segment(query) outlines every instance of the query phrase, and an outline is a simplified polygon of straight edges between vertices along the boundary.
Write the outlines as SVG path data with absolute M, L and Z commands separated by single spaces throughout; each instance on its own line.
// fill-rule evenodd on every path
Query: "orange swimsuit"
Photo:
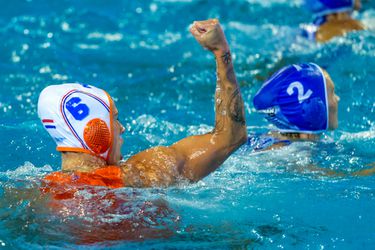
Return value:
M 98 194 L 96 187 L 105 187 L 111 189 L 124 187 L 125 183 L 122 178 L 123 174 L 121 168 L 117 166 L 107 166 L 88 173 L 76 171 L 72 172 L 54 172 L 49 174 L 44 177 L 41 189 L 42 193 L 51 195 L 48 205 L 54 213 L 66 217 L 76 217 L 76 219 L 64 222 L 66 226 L 71 227 L 72 233 L 76 238 L 78 244 L 91 244 L 105 241 L 126 240 L 137 241 L 145 239 L 162 238 L 166 238 L 174 233 L 169 226 L 177 226 L 178 217 L 165 203 L 161 202 L 145 201 L 141 200 L 137 201 L 132 197 L 128 199 L 127 192 L 119 194 L 111 190 L 107 190 Z M 106 219 L 116 215 L 121 215 L 119 220 L 111 221 Z M 167 223 L 172 218 L 174 219 L 171 223 Z M 130 193 L 134 196 L 134 190 Z M 83 190 L 87 191 L 79 194 Z
M 69 199 L 73 197 L 75 192 L 79 190 L 71 187 L 88 186 L 101 186 L 111 188 L 116 188 L 125 187 L 124 182 L 122 176 L 122 172 L 119 166 L 108 166 L 96 170 L 90 173 L 77 171 L 65 173 L 63 172 L 54 172 L 45 176 L 44 179 L 44 183 L 41 189 L 43 193 L 51 193 L 55 199 Z M 69 186 L 70 188 L 65 190 L 62 186 Z

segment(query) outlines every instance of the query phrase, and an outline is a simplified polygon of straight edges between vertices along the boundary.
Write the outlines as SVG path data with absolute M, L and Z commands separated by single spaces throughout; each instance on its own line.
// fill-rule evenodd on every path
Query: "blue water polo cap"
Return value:
M 326 87 L 326 81 L 322 69 L 314 63 L 304 63 L 302 64 L 296 64 L 285 67 L 274 74 L 271 78 L 267 80 L 256 94 L 253 100 L 253 103 L 257 111 L 266 115 L 266 119 L 272 123 L 282 132 L 320 133 L 328 128 L 328 103 Z
M 327 15 L 333 13 L 351 11 L 354 9 L 355 0 L 304 0 L 304 3 L 307 8 L 316 16 L 322 16 Z

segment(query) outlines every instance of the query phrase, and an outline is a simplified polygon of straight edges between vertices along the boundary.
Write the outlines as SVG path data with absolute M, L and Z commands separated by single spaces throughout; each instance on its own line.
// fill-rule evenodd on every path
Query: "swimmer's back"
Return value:
M 319 42 L 325 42 L 333 38 L 333 37 L 340 36 L 344 35 L 349 32 L 354 31 L 364 30 L 365 28 L 362 23 L 358 21 L 353 19 L 348 19 L 350 20 L 338 20 L 327 22 L 320 26 L 316 33 L 316 40 Z

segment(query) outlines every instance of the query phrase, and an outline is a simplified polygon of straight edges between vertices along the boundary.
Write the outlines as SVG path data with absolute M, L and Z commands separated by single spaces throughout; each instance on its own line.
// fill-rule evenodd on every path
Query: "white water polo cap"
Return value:
M 113 138 L 113 102 L 110 96 L 104 90 L 85 84 L 72 83 L 70 84 L 52 85 L 45 88 L 40 94 L 38 102 L 38 114 L 45 128 L 57 144 L 57 151 L 81 152 L 92 154 L 100 157 L 107 161 L 111 151 Z

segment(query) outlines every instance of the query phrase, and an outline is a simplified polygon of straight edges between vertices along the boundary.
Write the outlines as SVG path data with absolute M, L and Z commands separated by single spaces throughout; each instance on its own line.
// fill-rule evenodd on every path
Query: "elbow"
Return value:
M 195 183 L 201 180 L 210 173 L 202 173 L 196 169 L 186 169 L 183 172 L 181 177 L 190 183 Z
M 238 135 L 237 142 L 238 147 L 244 144 L 245 143 L 246 143 L 248 137 L 247 132 L 246 126 L 242 126 L 242 128 L 238 131 Z
M 226 145 L 222 145 L 225 149 L 227 154 L 229 155 L 239 148 L 240 147 L 247 142 L 247 138 L 248 138 L 246 126 L 244 125 L 245 126 L 240 126 L 242 127 L 233 131 L 231 136 L 230 143 Z
M 248 137 L 246 125 L 242 124 L 241 126 L 234 127 L 230 129 L 222 131 L 213 130 L 215 131 L 211 132 L 216 136 L 222 139 L 217 143 L 221 145 L 222 146 L 218 146 L 224 149 L 229 149 L 229 152 L 231 152 L 239 147 L 245 143 L 246 143 Z
M 242 134 L 242 135 L 239 142 L 240 144 L 241 145 L 242 145 L 247 142 L 247 140 L 248 136 L 246 127 L 244 127 Z
M 235 137 L 236 139 L 237 144 L 240 146 L 246 142 L 247 140 L 248 134 L 247 136 L 247 131 L 246 124 L 243 124 L 240 128 L 235 131 L 236 135 Z
M 187 180 L 192 184 L 193 183 L 195 183 L 203 179 L 205 177 L 197 176 L 190 176 L 188 178 L 187 176 Z

